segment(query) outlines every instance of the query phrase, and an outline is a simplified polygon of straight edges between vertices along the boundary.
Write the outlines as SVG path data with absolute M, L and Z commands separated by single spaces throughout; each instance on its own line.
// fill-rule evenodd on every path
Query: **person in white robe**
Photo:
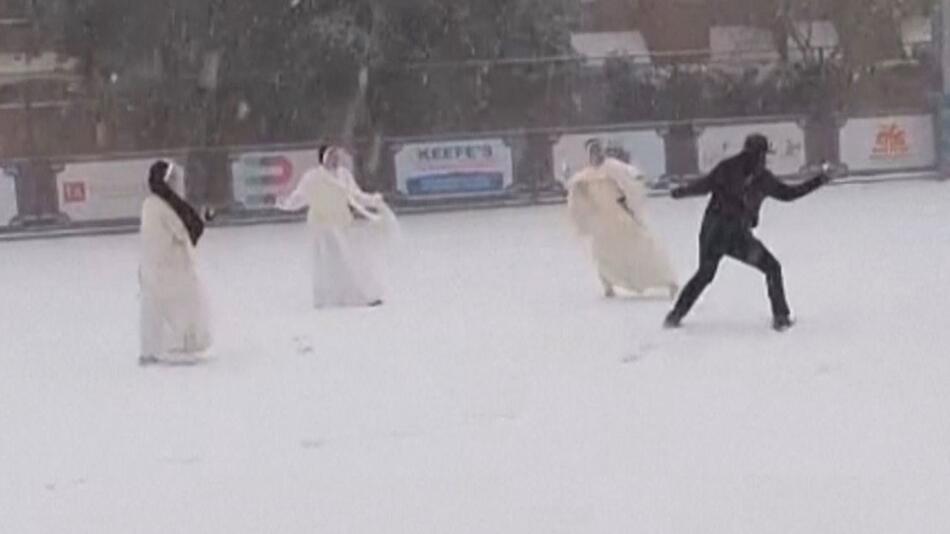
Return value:
M 196 263 L 196 247 L 204 231 L 204 220 L 183 198 L 183 178 L 175 165 L 168 161 L 159 161 L 151 166 L 148 182 L 150 193 L 143 203 L 140 228 L 141 258 L 139 271 L 140 291 L 140 365 L 166 363 L 197 363 L 205 356 L 212 343 L 206 294 Z
M 307 224 L 312 237 L 313 255 L 312 277 L 313 303 L 316 308 L 378 306 L 383 303 L 384 289 L 376 270 L 379 250 L 374 250 L 374 242 L 366 238 L 371 234 L 384 231 L 395 224 L 395 218 L 379 193 L 368 194 L 362 191 L 351 172 L 341 161 L 345 154 L 337 147 L 321 147 L 319 153 L 319 165 L 305 173 L 292 193 L 277 203 L 277 208 L 293 212 L 307 207 Z
M 605 294 L 608 298 L 614 297 L 618 288 L 641 295 L 652 290 L 664 290 L 673 299 L 678 291 L 678 284 L 666 251 L 649 226 L 646 211 L 646 191 L 644 174 L 636 167 L 606 156 L 599 140 L 588 140 L 589 165 L 573 176 L 568 183 L 568 203 L 570 215 L 580 235 L 588 240 Z

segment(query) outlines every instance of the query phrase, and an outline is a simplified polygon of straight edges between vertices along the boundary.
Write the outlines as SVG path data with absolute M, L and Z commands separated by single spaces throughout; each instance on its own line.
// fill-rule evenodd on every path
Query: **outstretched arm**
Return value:
M 631 210 L 638 211 L 643 204 L 647 194 L 646 189 L 646 178 L 638 168 L 632 165 L 613 159 L 609 159 L 607 163 L 608 167 L 608 176 L 616 185 L 622 193 L 621 203 L 626 205 Z
M 346 167 L 341 167 L 338 171 L 345 181 L 348 193 L 354 204 L 358 204 L 363 208 L 370 206 L 375 206 L 379 204 L 380 198 L 378 194 L 370 194 L 363 191 L 350 171 Z
M 288 196 L 282 199 L 278 199 L 275 206 L 282 211 L 296 211 L 308 206 L 310 199 L 310 191 L 312 183 L 315 178 L 314 171 L 309 171 L 302 177 L 293 192 Z
M 790 202 L 803 197 L 811 193 L 830 181 L 830 177 L 824 173 L 818 175 L 811 179 L 801 183 L 793 185 L 785 184 L 770 173 L 766 176 L 767 190 L 767 194 L 773 198 L 786 202 Z
M 696 180 L 686 185 L 673 189 L 671 195 L 673 198 L 678 199 L 689 197 L 707 195 L 712 191 L 713 185 L 713 178 L 716 171 L 702 178 Z

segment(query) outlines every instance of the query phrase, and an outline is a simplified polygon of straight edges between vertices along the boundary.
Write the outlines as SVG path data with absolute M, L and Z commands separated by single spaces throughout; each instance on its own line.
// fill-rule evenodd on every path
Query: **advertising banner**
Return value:
M 719 162 L 740 152 L 747 134 L 758 133 L 767 136 L 775 153 L 769 155 L 768 164 L 773 173 L 780 176 L 796 176 L 807 164 L 805 148 L 805 131 L 797 122 L 790 121 L 776 123 L 743 124 L 723 126 L 712 126 L 703 128 L 698 138 L 699 164 L 700 172 L 705 174 L 711 171 Z
M 148 171 L 156 159 L 131 159 L 123 160 L 92 162 L 68 163 L 57 177 L 57 184 L 60 211 L 72 221 L 77 222 L 104 221 L 122 219 L 134 219 L 139 217 L 142 204 L 148 193 L 147 181 Z
M 851 172 L 872 172 L 930 168 L 937 164 L 934 124 L 932 115 L 909 115 L 871 118 L 849 119 L 840 131 L 840 144 L 841 162 L 846 165 Z
M 315 149 L 280 152 L 254 152 L 232 155 L 231 162 L 234 198 L 237 203 L 246 209 L 251 210 L 269 209 L 274 207 L 276 200 L 289 194 L 297 184 L 304 173 L 317 166 L 318 155 Z
M 9 226 L 12 220 L 18 212 L 16 186 L 15 183 L 15 173 L 12 169 L 0 168 L 0 227 Z
M 416 143 L 403 145 L 395 152 L 395 163 L 398 191 L 410 198 L 421 199 L 456 198 L 499 195 L 506 195 L 513 182 L 513 162 L 511 148 L 501 139 L 478 139 L 431 143 Z
M 553 147 L 553 160 L 556 178 L 564 184 L 577 172 L 588 164 L 587 142 L 593 139 L 600 140 L 608 156 L 634 165 L 641 169 L 651 184 L 655 184 L 659 178 L 665 175 L 667 171 L 665 145 L 663 137 L 654 130 L 595 132 L 562 136 Z

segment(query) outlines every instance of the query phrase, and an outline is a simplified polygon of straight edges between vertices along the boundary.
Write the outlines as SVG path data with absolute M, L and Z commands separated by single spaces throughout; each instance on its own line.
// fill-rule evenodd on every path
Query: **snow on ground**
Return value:
M 770 331 L 763 278 L 741 266 L 729 263 L 681 332 L 658 328 L 669 303 L 659 300 L 604 300 L 588 259 L 574 241 L 561 206 L 407 217 L 403 253 L 389 265 L 395 293 L 384 308 L 316 312 L 309 307 L 308 245 L 301 225 L 211 230 L 201 253 L 216 313 L 217 360 L 197 368 L 137 368 L 136 236 L 100 237 L 1 244 L 0 272 L 0 533 L 256 533 L 263 532 L 390 533 L 846 533 L 945 532 L 950 522 L 950 239 L 950 184 L 916 182 L 830 188 L 791 206 L 768 204 L 760 234 L 784 263 L 790 298 L 800 323 L 784 336 Z M 652 216 L 684 279 L 694 267 L 702 201 L 655 200 Z

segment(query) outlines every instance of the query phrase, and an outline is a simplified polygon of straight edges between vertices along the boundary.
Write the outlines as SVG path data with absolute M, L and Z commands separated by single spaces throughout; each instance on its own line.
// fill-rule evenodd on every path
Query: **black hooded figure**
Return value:
M 149 190 L 168 204 L 181 220 L 189 235 L 192 245 L 196 246 L 204 232 L 205 224 L 202 218 L 194 208 L 183 199 L 169 186 L 168 181 L 174 169 L 174 165 L 164 159 L 156 162 L 150 167 L 148 179 Z
M 765 246 L 752 234 L 759 221 L 759 212 L 764 199 L 769 197 L 784 201 L 793 201 L 810 193 L 831 180 L 825 172 L 801 184 L 790 186 L 777 179 L 766 167 L 766 158 L 770 150 L 768 138 L 760 134 L 753 134 L 746 138 L 742 152 L 718 164 L 709 175 L 688 185 L 673 190 L 672 195 L 675 199 L 711 194 L 711 199 L 705 212 L 699 239 L 699 269 L 682 291 L 674 308 L 666 317 L 665 326 L 669 328 L 678 327 L 704 290 L 714 279 L 720 262 L 725 255 L 757 269 L 765 275 L 773 316 L 773 327 L 781 332 L 792 325 L 791 314 L 785 294 L 781 265 Z
M 318 148 L 318 164 L 322 166 L 325 162 L 326 155 L 328 151 L 332 148 L 328 145 L 320 145 Z

